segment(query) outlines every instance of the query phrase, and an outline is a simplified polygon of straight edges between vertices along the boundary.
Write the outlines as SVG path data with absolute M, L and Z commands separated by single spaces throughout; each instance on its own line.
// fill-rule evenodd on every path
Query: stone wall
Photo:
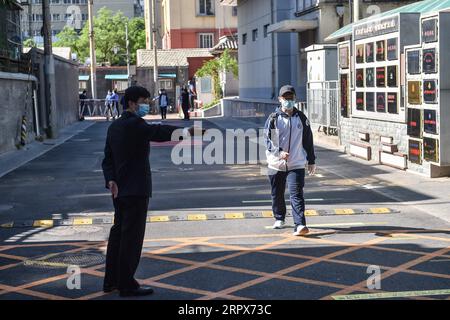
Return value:
M 355 142 L 364 143 L 358 136 L 359 133 L 369 133 L 369 140 L 367 143 L 371 145 L 372 160 L 378 163 L 379 161 L 379 152 L 381 149 L 381 136 L 389 137 L 393 137 L 393 144 L 396 144 L 399 152 L 408 155 L 408 143 L 409 137 L 407 134 L 407 125 L 405 124 L 374 120 L 354 118 L 346 118 L 340 117 L 341 130 L 340 134 L 341 144 L 344 146 L 347 153 L 349 152 L 349 147 L 351 142 Z M 430 164 L 425 162 L 421 166 L 408 161 L 408 170 L 420 173 L 426 175 L 430 175 Z
M 0 97 L 2 97 L 0 117 L 0 153 L 10 151 L 16 149 L 16 145 L 20 143 L 20 134 L 21 130 L 22 116 L 26 114 L 27 118 L 27 125 L 28 133 L 26 142 L 32 141 L 35 137 L 34 132 L 35 128 L 33 122 L 32 85 L 33 81 L 29 81 L 29 78 L 25 75 L 0 72 Z M 26 94 L 27 88 L 29 93 L 28 98 Z M 36 80 L 36 78 L 32 77 L 30 78 Z

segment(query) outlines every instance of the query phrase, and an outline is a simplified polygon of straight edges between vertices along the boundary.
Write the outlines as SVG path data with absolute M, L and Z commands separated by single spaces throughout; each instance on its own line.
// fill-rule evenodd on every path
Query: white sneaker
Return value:
M 285 226 L 285 222 L 281 220 L 276 220 L 272 228 L 275 229 L 281 229 Z
M 295 236 L 303 236 L 309 233 L 309 229 L 305 226 L 298 226 L 294 233 L 292 234 Z

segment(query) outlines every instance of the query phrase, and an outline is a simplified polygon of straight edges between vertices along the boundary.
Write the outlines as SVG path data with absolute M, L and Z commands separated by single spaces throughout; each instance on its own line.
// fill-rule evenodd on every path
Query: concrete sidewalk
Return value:
M 0 178 L 12 171 L 18 168 L 58 146 L 77 134 L 85 130 L 96 123 L 94 121 L 84 121 L 80 122 L 76 122 L 66 127 L 59 132 L 58 138 L 54 139 L 47 139 L 42 142 L 36 141 L 36 140 L 26 145 L 20 150 L 15 150 L 0 154 Z
M 373 161 L 370 162 L 353 157 L 345 153 L 343 146 L 336 146 L 320 139 L 315 139 L 315 145 L 321 148 L 337 152 L 332 164 L 322 164 L 320 158 L 317 158 L 318 172 L 325 169 L 330 172 L 344 179 L 350 180 L 354 183 L 370 189 L 379 194 L 387 197 L 391 199 L 401 206 L 410 206 L 426 214 L 429 214 L 446 221 L 450 223 L 450 212 L 449 208 L 450 202 L 450 177 L 436 178 L 432 179 L 413 172 L 400 170 L 379 164 Z M 259 122 L 251 121 L 246 121 L 242 119 L 234 119 L 217 118 L 206 120 L 223 129 L 235 129 L 240 128 L 246 130 L 252 128 L 260 128 Z M 408 201 L 408 191 L 393 193 L 384 186 L 397 186 L 399 190 L 419 191 L 425 196 L 429 197 L 431 200 L 412 201 Z M 348 165 L 348 160 L 360 165 L 352 167 Z

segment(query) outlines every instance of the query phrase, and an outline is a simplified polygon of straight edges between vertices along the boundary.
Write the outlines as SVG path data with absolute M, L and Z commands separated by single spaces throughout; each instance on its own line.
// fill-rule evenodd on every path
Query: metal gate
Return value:
M 327 129 L 323 131 L 328 135 L 333 134 L 337 134 L 339 127 L 339 92 L 338 81 L 325 81 L 327 82 L 314 83 L 313 89 L 311 86 L 312 83 L 308 83 L 307 96 L 307 115 L 311 123 L 320 125 Z

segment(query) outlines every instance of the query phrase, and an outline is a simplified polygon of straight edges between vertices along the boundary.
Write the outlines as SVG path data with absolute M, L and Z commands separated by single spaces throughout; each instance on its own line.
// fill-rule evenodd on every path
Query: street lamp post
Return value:
M 130 64 L 129 47 L 128 29 L 128 23 L 125 24 L 126 36 L 126 50 L 127 68 L 127 75 L 128 87 L 132 86 L 131 85 L 130 68 Z
M 91 84 L 92 98 L 95 99 L 97 98 L 96 74 L 96 66 L 95 43 L 94 33 L 93 12 L 93 0 L 89 0 L 88 7 L 89 25 L 89 29 L 90 51 L 90 58 Z

